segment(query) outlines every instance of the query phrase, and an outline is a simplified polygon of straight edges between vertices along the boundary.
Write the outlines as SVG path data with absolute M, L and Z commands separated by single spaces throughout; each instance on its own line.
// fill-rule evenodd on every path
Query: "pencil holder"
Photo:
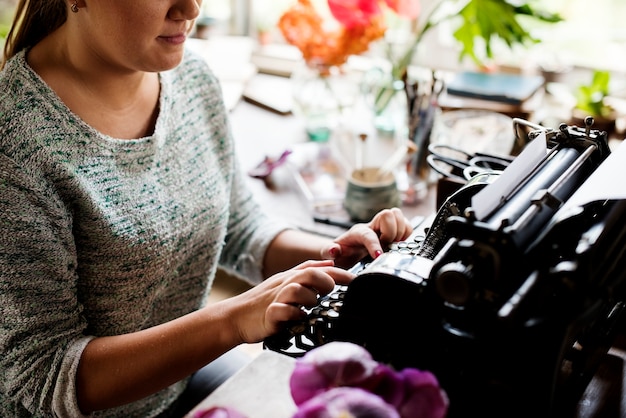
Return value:
M 354 170 L 348 180 L 344 202 L 344 207 L 352 219 L 357 222 L 367 222 L 371 220 L 375 214 L 384 209 L 400 206 L 401 201 L 394 174 L 389 172 L 379 176 L 379 169 L 374 167 Z

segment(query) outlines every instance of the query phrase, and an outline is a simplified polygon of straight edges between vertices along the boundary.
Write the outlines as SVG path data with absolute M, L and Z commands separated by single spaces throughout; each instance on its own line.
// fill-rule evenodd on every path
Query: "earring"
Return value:
M 74 13 L 77 13 L 79 10 L 78 3 L 77 5 L 77 0 L 73 0 L 75 1 L 71 4 L 70 10 Z

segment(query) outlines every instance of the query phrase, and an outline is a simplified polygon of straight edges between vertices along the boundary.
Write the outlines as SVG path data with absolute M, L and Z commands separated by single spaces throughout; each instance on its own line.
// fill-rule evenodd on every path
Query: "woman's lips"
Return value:
M 168 43 L 175 45 L 183 44 L 187 38 L 186 34 L 182 33 L 178 33 L 180 34 L 168 35 L 163 35 L 158 38 Z

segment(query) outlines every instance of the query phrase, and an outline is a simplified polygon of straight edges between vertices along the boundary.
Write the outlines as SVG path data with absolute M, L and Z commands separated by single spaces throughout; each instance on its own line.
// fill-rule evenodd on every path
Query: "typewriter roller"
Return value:
M 593 199 L 581 204 L 571 204 L 590 181 L 612 182 L 610 170 L 598 170 L 610 155 L 606 133 L 592 129 L 592 119 L 583 127 L 562 125 L 551 130 L 516 118 L 516 133 L 521 126 L 530 127 L 529 140 L 542 140 L 546 149 L 540 161 L 527 168 L 507 193 L 489 212 L 478 214 L 475 198 L 481 190 L 492 190 L 512 167 L 497 175 L 478 175 L 447 199 L 431 221 L 422 225 L 408 242 L 398 243 L 374 261 L 364 260 L 352 269 L 358 274 L 350 286 L 339 286 L 310 311 L 308 318 L 265 340 L 265 347 L 295 357 L 331 340 L 350 341 L 365 346 L 375 358 L 399 368 L 414 367 L 433 371 L 451 399 L 449 416 L 569 416 L 597 368 L 600 358 L 608 351 L 623 323 L 625 299 L 626 252 L 626 192 L 618 189 L 618 198 Z

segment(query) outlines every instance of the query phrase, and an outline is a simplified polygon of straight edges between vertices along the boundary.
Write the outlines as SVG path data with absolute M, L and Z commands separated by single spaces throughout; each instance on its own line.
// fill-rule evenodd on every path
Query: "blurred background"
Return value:
M 501 64 L 516 65 L 538 65 L 548 70 L 565 71 L 572 67 L 600 68 L 623 73 L 626 69 L 626 2 L 622 0 L 536 0 L 530 2 L 538 7 L 558 13 L 565 19 L 559 24 L 536 28 L 536 35 L 542 42 L 524 51 L 509 51 L 505 46 L 497 56 Z M 256 38 L 265 37 L 265 41 L 281 42 L 280 34 L 275 25 L 281 14 L 294 1 L 290 0 L 203 0 L 202 13 L 198 22 L 203 28 L 208 25 L 211 34 L 242 35 Z M 418 59 L 421 64 L 433 67 L 458 67 L 456 45 L 449 26 L 443 25 L 427 39 L 429 47 L 422 50 Z M 0 0 L 0 42 L 2 42 L 11 21 L 17 0 Z M 422 8 L 427 9 L 435 0 L 422 0 Z
M 546 79 L 548 94 L 569 109 L 572 105 L 576 91 L 581 85 L 590 83 L 594 72 L 601 71 L 610 73 L 609 93 L 622 115 L 626 93 L 626 0 L 527 0 L 533 7 L 558 14 L 564 19 L 560 22 L 547 25 L 530 21 L 526 25 L 532 36 L 541 41 L 531 45 L 506 45 L 497 39 L 492 42 L 493 57 L 488 60 L 488 64 L 503 71 L 518 73 L 539 73 Z M 194 38 L 209 39 L 227 38 L 247 41 L 237 43 L 236 49 L 248 58 L 251 54 L 255 68 L 243 68 L 240 61 L 222 72 L 232 74 L 236 66 L 241 79 L 248 80 L 251 73 L 268 72 L 290 76 L 290 66 L 298 57 L 298 50 L 285 42 L 277 25 L 278 19 L 296 0 L 204 0 L 194 33 Z M 453 34 L 455 29 L 454 21 L 446 21 L 427 33 L 412 60 L 422 68 L 454 72 L 476 69 L 476 63 L 469 58 L 459 60 L 460 44 Z M 0 0 L 0 46 L 2 46 L 12 20 L 17 0 Z M 216 66 L 225 66 L 224 61 L 231 61 L 233 43 L 229 42 L 224 48 L 218 48 L 216 56 L 206 58 Z M 421 0 L 421 7 L 425 14 L 442 0 Z M 232 96 L 232 107 L 241 95 L 242 88 L 239 84 Z M 255 58 L 271 59 L 274 61 L 255 62 Z M 285 48 L 270 50 L 268 46 Z M 311 0 L 322 4 L 326 0 Z M 450 1 L 450 7 L 459 2 Z M 522 2 L 510 1 L 513 5 Z M 498 21 L 498 16 L 489 17 Z M 257 53 L 263 47 L 263 54 Z

